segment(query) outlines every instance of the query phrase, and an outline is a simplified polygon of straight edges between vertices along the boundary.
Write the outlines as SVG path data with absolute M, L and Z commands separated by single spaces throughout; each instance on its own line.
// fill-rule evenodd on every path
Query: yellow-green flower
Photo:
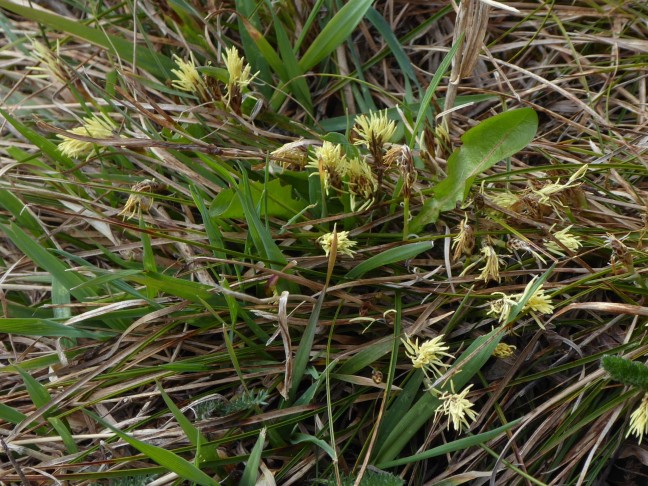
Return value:
M 536 275 L 527 285 L 522 293 L 514 294 L 508 296 L 501 292 L 496 292 L 492 295 L 501 295 L 501 298 L 490 302 L 490 306 L 489 315 L 497 316 L 500 323 L 505 322 L 508 318 L 512 309 L 522 301 L 526 299 L 526 303 L 520 312 L 524 313 L 529 312 L 537 312 L 541 314 L 552 314 L 554 311 L 554 307 L 549 296 L 546 295 L 542 287 L 537 288 L 531 295 L 531 290 L 534 285 L 538 277 Z
M 474 232 L 472 228 L 468 223 L 468 217 L 466 213 L 464 220 L 460 221 L 458 234 L 453 239 L 452 248 L 454 249 L 453 260 L 458 260 L 462 254 L 470 255 L 473 251 L 475 244 Z
M 499 359 L 504 359 L 509 357 L 513 355 L 516 348 L 517 347 L 513 345 L 509 345 L 505 343 L 498 343 L 495 349 L 492 354 L 495 357 Z
M 179 90 L 191 93 L 196 93 L 202 98 L 204 98 L 206 93 L 206 86 L 204 81 L 193 60 L 191 59 L 185 61 L 175 54 L 173 58 L 179 69 L 172 69 L 171 71 L 176 77 L 176 79 L 172 81 L 172 86 Z
M 281 162 L 284 168 L 291 166 L 295 166 L 298 168 L 302 168 L 306 165 L 308 158 L 307 145 L 304 140 L 299 140 L 293 142 L 287 143 L 275 150 L 271 152 L 272 157 Z
M 372 200 L 378 188 L 377 181 L 369 165 L 366 161 L 358 157 L 355 157 L 347 161 L 345 173 L 348 177 L 348 188 L 351 195 L 352 208 L 355 208 L 355 196 L 359 196 L 368 201 Z
M 504 192 L 487 195 L 497 206 L 499 206 L 502 208 L 509 209 L 516 205 L 519 201 L 519 196 L 510 192 L 506 191 Z
M 439 397 L 442 403 L 435 411 L 436 414 L 441 413 L 449 417 L 447 428 L 452 424 L 455 431 L 461 432 L 464 427 L 469 428 L 471 423 L 479 414 L 471 408 L 475 405 L 466 398 L 472 385 L 468 385 L 461 393 L 454 393 L 443 392 Z
M 630 425 L 626 437 L 633 433 L 639 440 L 640 445 L 644 434 L 648 434 L 648 393 L 643 395 L 644 396 L 639 406 L 632 414 L 630 420 Z
M 98 139 L 106 139 L 113 138 L 116 126 L 109 118 L 94 115 L 83 119 L 85 123 L 81 126 L 68 131 L 70 133 Z M 87 160 L 96 152 L 105 150 L 105 147 L 100 146 L 92 142 L 80 140 L 62 135 L 57 136 L 63 140 L 58 146 L 58 150 L 64 155 L 75 158 L 85 155 Z
M 140 193 L 145 192 L 149 193 L 165 187 L 153 179 L 147 179 L 137 183 L 131 187 L 132 192 L 129 197 L 122 210 L 118 215 L 124 217 L 124 219 L 130 219 L 138 215 L 143 211 L 148 212 L 153 204 L 153 199 Z
M 571 225 L 566 228 L 552 234 L 559 241 L 568 249 L 573 252 L 577 251 L 582 245 L 581 241 L 579 237 L 570 233 L 569 232 L 573 225 Z M 545 244 L 546 249 L 551 252 L 559 255 L 564 256 L 563 250 L 555 241 L 546 241 Z
M 326 193 L 328 194 L 330 186 L 338 189 L 342 189 L 342 180 L 347 172 L 348 161 L 342 153 L 342 146 L 338 144 L 334 144 L 325 140 L 321 146 L 314 149 L 314 158 L 309 162 L 308 166 L 317 169 Z
M 480 269 L 481 273 L 477 280 L 483 280 L 487 283 L 489 280 L 500 281 L 499 265 L 502 263 L 494 248 L 489 245 L 484 245 L 481 250 L 481 252 L 485 259 L 485 263 L 484 267 Z
M 251 75 L 251 66 L 245 62 L 245 58 L 241 57 L 236 47 L 231 47 L 226 49 L 226 51 L 223 57 L 225 65 L 229 75 L 229 85 L 236 85 L 240 88 L 246 87 L 253 81 L 257 74 Z
M 396 126 L 395 122 L 388 119 L 386 112 L 371 112 L 369 116 L 363 115 L 356 116 L 354 129 L 357 134 L 359 139 L 355 143 L 360 145 L 364 145 L 369 148 L 374 147 L 381 147 L 392 138 L 396 130 Z
M 542 314 L 551 314 L 555 311 L 550 298 L 541 287 L 539 287 L 530 295 L 522 310 L 524 312 L 532 311 L 541 313 Z M 534 286 L 537 276 L 528 283 L 523 293 L 517 295 L 517 302 L 522 301 L 531 291 L 532 286 Z
M 512 298 L 501 292 L 496 292 L 492 295 L 502 295 L 502 297 L 489 303 L 490 309 L 487 314 L 498 318 L 498 323 L 503 323 L 507 321 L 512 309 L 517 305 L 517 301 Z
M 40 75 L 32 75 L 32 77 L 41 77 L 50 78 L 51 82 L 55 80 L 64 84 L 68 82 L 69 77 L 66 69 L 58 57 L 59 46 L 59 42 L 57 39 L 56 48 L 56 57 L 46 45 L 38 41 L 32 41 L 31 48 L 32 46 L 31 54 L 41 65 L 30 68 L 34 71 L 40 71 L 45 74 Z
M 405 347 L 406 353 L 411 360 L 414 368 L 419 368 L 424 370 L 431 370 L 435 376 L 439 376 L 443 373 L 439 368 L 446 368 L 450 365 L 445 364 L 441 361 L 441 357 L 447 357 L 454 358 L 452 355 L 446 352 L 449 348 L 443 341 L 443 335 L 440 335 L 435 338 L 425 341 L 419 346 L 417 337 L 416 341 L 412 341 L 408 335 L 405 339 L 401 339 Z
M 358 242 L 349 239 L 349 232 L 345 231 L 337 232 L 334 228 L 334 231 L 323 235 L 317 240 L 325 252 L 326 256 L 328 256 L 333 245 L 335 238 L 337 238 L 337 244 L 336 246 L 337 254 L 344 254 L 353 257 L 355 253 L 352 249 Z

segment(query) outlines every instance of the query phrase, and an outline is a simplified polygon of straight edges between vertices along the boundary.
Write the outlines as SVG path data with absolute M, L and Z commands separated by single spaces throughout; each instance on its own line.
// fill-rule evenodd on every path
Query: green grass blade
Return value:
M 171 451 L 152 445 L 134 438 L 118 429 L 111 424 L 92 412 L 85 410 L 84 412 L 103 426 L 113 431 L 116 435 L 153 461 L 161 465 L 186 480 L 191 481 L 204 486 L 215 486 L 219 483 L 213 479 L 194 465 Z
M 4 420 L 10 423 L 18 424 L 27 418 L 27 415 L 24 414 L 5 404 L 0 402 L 0 419 Z
M 11 241 L 26 255 L 37 265 L 45 270 L 61 283 L 77 299 L 82 301 L 95 295 L 90 289 L 84 288 L 78 288 L 84 281 L 77 274 L 70 272 L 68 268 L 44 248 L 37 243 L 34 239 L 15 224 L 11 223 L 10 225 L 0 225 L 0 228 Z
M 433 244 L 429 241 L 408 244 L 389 249 L 362 262 L 347 273 L 345 277 L 350 280 L 359 278 L 366 273 L 370 271 L 390 264 L 399 262 L 413 258 L 423 252 L 432 248 Z
M 437 69 L 425 93 L 421 102 L 414 127 L 412 131 L 412 137 L 410 143 L 410 148 L 413 148 L 419 132 L 426 118 L 426 114 L 435 92 L 438 86 L 450 65 L 457 51 L 462 44 L 463 40 L 463 33 L 458 40 L 444 57 L 441 63 Z
M 266 430 L 264 427 L 260 432 L 256 443 L 251 452 L 241 479 L 238 485 L 245 486 L 255 486 L 259 475 L 259 468 L 266 435 Z
M 300 60 L 299 65 L 303 72 L 308 71 L 330 54 L 350 36 L 353 31 L 361 21 L 374 0 L 351 0 L 344 5 L 331 20 L 327 22 L 325 26 Z
M 0 320 L 0 333 L 14 334 L 18 335 L 27 336 L 59 337 L 96 339 L 102 336 L 99 334 L 74 328 L 74 327 L 61 324 L 57 322 L 45 319 L 35 318 L 4 318 Z
M 496 438 L 506 431 L 514 427 L 520 423 L 522 419 L 518 419 L 490 431 L 475 435 L 468 436 L 440 446 L 428 450 L 421 453 L 391 461 L 376 464 L 377 468 L 385 469 L 429 459 L 435 457 L 482 444 Z
M 420 86 L 412 65 L 400 42 L 383 16 L 374 8 L 370 7 L 366 14 L 367 19 L 373 24 L 389 47 L 403 74 L 418 86 Z
M 254 203 L 252 191 L 249 180 L 246 173 L 243 170 L 243 175 L 241 183 L 238 187 L 238 196 L 242 206 L 249 229 L 250 235 L 256 249 L 262 257 L 272 261 L 271 268 L 283 268 L 287 263 L 283 254 L 266 228 L 261 221 L 256 207 Z

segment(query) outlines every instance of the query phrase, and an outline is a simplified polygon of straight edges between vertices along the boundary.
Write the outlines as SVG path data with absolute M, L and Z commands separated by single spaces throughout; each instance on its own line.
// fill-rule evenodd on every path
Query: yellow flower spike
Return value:
M 485 263 L 484 267 L 480 269 L 482 273 L 477 278 L 477 280 L 483 280 L 486 282 L 493 280 L 499 282 L 501 279 L 499 271 L 499 266 L 503 263 L 493 247 L 489 245 L 482 246 L 481 252 L 485 259 Z
M 177 79 L 173 80 L 171 84 L 175 88 L 179 90 L 191 93 L 197 93 L 199 97 L 204 99 L 206 94 L 206 85 L 200 73 L 196 68 L 195 62 L 191 59 L 185 61 L 176 55 L 173 55 L 173 59 L 179 69 L 172 69 L 171 72 L 175 75 Z
M 501 193 L 492 194 L 488 196 L 493 202 L 495 204 L 505 209 L 510 209 L 516 205 L 519 201 L 519 196 L 510 192 L 506 191 Z
M 406 335 L 406 339 L 401 339 L 405 347 L 406 353 L 411 360 L 414 368 L 418 368 L 432 371 L 434 375 L 438 377 L 443 373 L 440 369 L 449 367 L 449 365 L 443 363 L 440 358 L 445 356 L 446 357 L 454 358 L 454 356 L 446 352 L 449 348 L 443 341 L 443 335 L 440 335 L 435 338 L 425 341 L 419 347 L 418 340 L 412 341 L 410 337 Z
M 307 164 L 308 160 L 307 144 L 302 140 L 287 143 L 270 153 L 273 157 L 273 158 L 280 162 L 284 168 L 287 168 L 293 166 L 299 169 L 303 168 Z
M 532 311 L 544 314 L 551 314 L 555 311 L 550 298 L 541 287 L 539 287 L 531 294 L 522 310 L 524 312 Z M 538 277 L 536 276 L 528 283 L 525 289 L 522 293 L 517 295 L 517 301 L 520 302 L 530 293 L 533 286 Z
M 632 434 L 636 436 L 639 440 L 640 445 L 643 438 L 643 435 L 648 434 L 648 393 L 646 393 L 643 398 L 639 406 L 632 414 L 630 420 L 630 425 L 627 432 L 626 437 L 630 436 Z
M 133 191 L 130 195 L 122 210 L 117 214 L 125 219 L 130 219 L 138 215 L 143 211 L 148 212 L 153 204 L 153 198 L 139 194 L 142 192 L 150 192 L 157 191 L 163 188 L 165 186 L 152 179 L 147 179 L 137 183 L 131 187 L 131 191 Z
M 348 177 L 348 188 L 351 195 L 352 208 L 355 208 L 355 196 L 359 196 L 368 201 L 372 200 L 378 188 L 377 181 L 369 165 L 366 161 L 357 157 L 355 157 L 347 161 L 346 168 L 346 174 Z
M 559 241 L 568 249 L 573 252 L 576 252 L 582 245 L 581 241 L 579 237 L 568 232 L 574 225 L 571 225 L 566 228 L 552 234 Z M 560 256 L 564 256 L 564 251 L 556 242 L 545 240 L 545 246 L 547 250 Z
M 318 242 L 325 252 L 326 256 L 328 256 L 331 250 L 336 233 L 337 235 L 337 253 L 353 257 L 355 253 L 352 249 L 358 242 L 349 239 L 349 231 L 333 232 L 327 233 L 318 238 Z
M 356 116 L 354 129 L 360 139 L 354 143 L 360 145 L 364 145 L 371 149 L 371 147 L 381 147 L 392 138 L 396 130 L 396 126 L 395 122 L 388 119 L 386 112 L 371 112 L 369 116 L 363 115 Z
M 499 359 L 505 359 L 513 355 L 516 348 L 517 347 L 513 345 L 509 345 L 505 343 L 498 343 L 495 349 L 492 354 L 495 357 Z
M 449 430 L 451 423 L 455 431 L 460 432 L 465 428 L 468 429 L 470 425 L 469 421 L 473 422 L 479 414 L 471 408 L 475 405 L 466 398 L 472 385 L 468 385 L 461 393 L 455 393 L 453 388 L 452 393 L 444 392 L 438 397 L 442 403 L 436 410 L 435 413 L 445 415 L 449 418 L 447 427 Z
M 342 178 L 347 174 L 348 161 L 342 153 L 342 149 L 341 145 L 336 144 L 326 141 L 324 141 L 321 147 L 314 148 L 314 158 L 309 162 L 308 166 L 318 170 L 325 192 L 328 194 L 330 187 L 337 189 L 342 189 Z
M 48 77 L 51 81 L 56 80 L 64 84 L 69 81 L 69 76 L 64 66 L 60 61 L 58 57 L 59 46 L 59 42 L 57 39 L 56 48 L 56 55 L 44 44 L 38 41 L 32 41 L 31 45 L 32 49 L 32 56 L 42 65 L 32 67 L 32 71 L 40 71 L 45 74 L 40 75 L 32 75 L 32 77 Z
M 223 59 L 229 76 L 228 86 L 238 86 L 239 89 L 246 87 L 254 80 L 258 73 L 251 75 L 251 66 L 245 62 L 245 58 L 241 57 L 236 47 L 231 47 L 226 49 Z
M 459 224 L 459 230 L 457 235 L 453 238 L 452 249 L 454 249 L 453 260 L 456 261 L 460 258 L 462 254 L 471 255 L 475 245 L 475 240 L 474 231 L 468 223 L 468 216 L 466 213 L 464 219 Z
M 489 303 L 490 309 L 487 314 L 498 318 L 498 322 L 501 324 L 507 321 L 511 311 L 517 304 L 515 300 L 505 294 L 501 292 L 496 292 L 492 295 L 502 295 L 502 297 Z
M 113 138 L 116 127 L 111 120 L 106 117 L 93 116 L 84 118 L 84 124 L 80 127 L 69 130 L 70 133 L 98 139 L 106 139 Z M 95 151 L 100 152 L 106 148 L 90 142 L 76 139 L 59 134 L 57 136 L 63 140 L 58 146 L 58 149 L 63 155 L 74 158 L 86 155 L 86 160 L 92 156 Z

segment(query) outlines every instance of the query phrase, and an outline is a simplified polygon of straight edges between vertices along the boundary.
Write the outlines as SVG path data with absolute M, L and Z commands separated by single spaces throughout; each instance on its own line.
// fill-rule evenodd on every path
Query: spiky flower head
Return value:
M 335 239 L 337 239 L 337 243 L 336 248 L 337 254 L 341 254 L 353 257 L 355 252 L 352 248 L 356 246 L 357 242 L 349 239 L 349 232 L 345 231 L 337 232 L 335 228 L 334 231 L 323 235 L 317 240 L 325 252 L 326 256 L 328 256 L 333 246 Z
M 173 57 L 174 61 L 178 67 L 178 69 L 172 69 L 171 72 L 175 75 L 176 79 L 172 81 L 172 86 L 179 90 L 199 95 L 199 97 L 204 98 L 206 93 L 206 84 L 200 73 L 197 69 L 194 60 L 190 59 L 186 61 L 174 54 Z
M 509 209 L 515 206 L 520 200 L 519 196 L 510 192 L 507 191 L 503 192 L 487 195 L 496 205 L 506 209 Z
M 48 78 L 52 81 L 56 80 L 57 81 L 64 84 L 68 82 L 69 76 L 65 67 L 61 62 L 58 56 L 59 48 L 59 41 L 56 42 L 56 55 L 44 44 L 38 41 L 34 40 L 31 45 L 32 48 L 31 53 L 32 57 L 38 61 L 41 65 L 30 68 L 34 71 L 39 71 L 44 74 L 38 75 L 33 75 L 30 77 L 41 77 Z
M 529 282 L 522 293 L 517 295 L 518 302 L 524 300 L 528 295 L 528 299 L 522 310 L 524 312 L 532 311 L 544 314 L 552 314 L 554 310 L 550 297 L 545 294 L 545 290 L 539 287 L 532 292 L 532 288 L 535 284 L 538 277 L 536 276 Z
M 92 116 L 84 118 L 84 124 L 69 131 L 69 133 L 97 139 L 108 139 L 114 137 L 113 133 L 117 126 L 110 119 L 105 116 L 92 115 Z M 65 156 L 76 158 L 86 155 L 86 160 L 90 158 L 94 153 L 105 150 L 105 147 L 100 146 L 92 142 L 80 140 L 60 134 L 56 135 L 63 140 L 58 146 L 58 150 Z
M 251 67 L 239 53 L 238 49 L 232 46 L 226 49 L 223 59 L 229 76 L 228 85 L 229 90 L 233 86 L 237 86 L 239 90 L 249 85 L 253 81 L 257 74 L 251 75 Z
M 471 408 L 475 405 L 466 398 L 472 385 L 468 385 L 461 393 L 453 393 L 444 392 L 438 397 L 442 402 L 435 411 L 436 414 L 441 413 L 449 418 L 447 428 L 449 429 L 451 423 L 455 431 L 461 432 L 463 428 L 469 429 L 470 422 L 474 421 L 479 414 Z
M 378 188 L 377 180 L 372 172 L 371 168 L 363 158 L 355 157 L 347 161 L 349 162 L 346 165 L 346 176 L 348 176 L 348 189 L 351 194 L 353 202 L 352 206 L 355 207 L 355 196 L 359 196 L 368 201 L 372 199 Z
M 452 355 L 446 352 L 449 348 L 443 341 L 443 335 L 440 335 L 424 342 L 420 346 L 418 343 L 418 338 L 413 342 L 408 335 L 405 339 L 401 339 L 405 347 L 406 353 L 411 360 L 414 368 L 432 371 L 434 375 L 438 377 L 443 373 L 440 369 L 450 367 L 441 361 L 441 357 L 447 357 L 454 358 Z
M 359 145 L 364 145 L 369 148 L 376 147 L 382 148 L 382 146 L 392 138 L 396 130 L 396 126 L 395 122 L 388 119 L 386 112 L 370 112 L 369 116 L 363 115 L 356 116 L 354 129 L 359 139 L 355 143 Z
M 542 314 L 552 314 L 555 310 L 550 298 L 541 287 L 532 290 L 538 277 L 536 275 L 527 285 L 522 293 L 514 294 L 509 296 L 501 292 L 496 292 L 492 295 L 501 295 L 501 298 L 490 302 L 490 306 L 489 315 L 497 316 L 500 323 L 506 322 L 510 314 L 511 310 L 521 302 L 527 301 L 521 311 L 522 313 L 535 312 Z
M 513 345 L 509 345 L 505 343 L 498 343 L 492 355 L 499 359 L 504 359 L 509 357 L 513 355 L 516 348 L 517 347 Z
M 314 156 L 307 166 L 317 168 L 327 195 L 331 186 L 337 189 L 342 189 L 342 178 L 346 175 L 348 163 L 346 156 L 342 154 L 342 146 L 338 144 L 334 144 L 328 141 L 324 141 L 321 147 L 314 148 Z
M 582 245 L 582 243 L 579 237 L 570 233 L 569 232 L 573 225 L 571 225 L 566 228 L 557 232 L 553 233 L 553 236 L 569 250 L 573 252 L 577 251 Z M 545 246 L 547 250 L 558 255 L 564 256 L 563 250 L 555 241 L 546 241 Z
M 290 142 L 283 145 L 277 149 L 271 152 L 271 155 L 282 164 L 284 168 L 292 166 L 299 168 L 303 168 L 306 164 L 308 160 L 308 155 L 307 146 L 302 139 L 297 141 Z
M 495 251 L 495 249 L 490 245 L 484 245 L 481 249 L 481 253 L 485 259 L 485 263 L 484 267 L 480 269 L 482 273 L 477 278 L 477 280 L 483 280 L 487 283 L 490 279 L 499 282 L 501 278 L 499 271 L 499 267 L 502 262 L 500 258 Z
M 134 184 L 131 188 L 132 193 L 130 195 L 122 210 L 118 215 L 124 217 L 124 219 L 130 219 L 138 215 L 143 211 L 148 212 L 153 204 L 153 199 L 141 193 L 147 192 L 149 193 L 160 189 L 164 186 L 153 179 L 147 179 Z
M 507 321 L 510 315 L 512 309 L 517 305 L 517 301 L 512 298 L 501 292 L 496 292 L 492 295 L 501 295 L 502 297 L 498 299 L 494 300 L 489 303 L 490 309 L 487 314 L 498 318 L 498 323 L 503 323 Z
M 639 406 L 632 414 L 630 420 L 630 425 L 626 435 L 626 437 L 632 434 L 636 436 L 639 440 L 640 445 L 643 438 L 643 435 L 648 434 L 648 393 L 645 393 Z
M 457 261 L 461 256 L 462 254 L 471 255 L 475 245 L 475 240 L 474 231 L 471 225 L 468 224 L 468 215 L 466 214 L 464 219 L 459 224 L 459 230 L 457 234 L 453 239 L 452 248 L 454 249 L 453 260 Z

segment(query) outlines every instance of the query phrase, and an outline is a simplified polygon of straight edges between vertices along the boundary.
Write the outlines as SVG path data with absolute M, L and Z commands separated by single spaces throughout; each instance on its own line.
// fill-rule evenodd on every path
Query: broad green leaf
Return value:
M 255 486 L 259 475 L 259 467 L 267 430 L 264 427 L 260 432 L 256 443 L 251 452 L 239 484 L 241 486 Z
M 200 303 L 203 301 L 209 301 L 214 295 L 210 287 L 200 283 L 152 272 L 130 276 L 130 279 L 154 290 L 170 295 L 176 296 L 193 302 Z
M 317 301 L 309 317 L 308 323 L 300 340 L 293 365 L 293 371 L 292 384 L 289 395 L 289 402 L 294 402 L 300 383 L 305 373 L 308 362 L 310 357 L 310 353 L 313 345 L 316 329 L 319 322 L 319 317 L 326 293 L 322 291 L 319 296 Z
M 454 209 L 457 203 L 464 199 L 476 176 L 502 160 L 511 156 L 528 145 L 535 135 L 538 124 L 537 114 L 529 107 L 502 113 L 486 120 L 466 132 L 461 138 L 463 145 L 454 151 L 448 160 L 447 171 L 448 177 L 433 188 L 434 195 L 424 205 L 421 211 L 413 220 L 410 226 L 412 232 L 419 233 L 427 224 L 435 222 L 441 212 Z
M 25 384 L 26 389 L 32 401 L 36 408 L 42 407 L 48 404 L 51 400 L 51 396 L 44 386 L 41 384 L 19 366 L 14 366 L 15 370 L 20 374 Z
M 303 72 L 308 71 L 334 51 L 335 49 L 347 39 L 363 18 L 365 14 L 373 2 L 373 0 L 349 0 L 324 27 L 303 56 L 299 63 L 300 67 Z
M 26 336 L 60 337 L 75 338 L 86 338 L 97 339 L 100 335 L 88 331 L 82 330 L 53 321 L 44 319 L 34 318 L 4 318 L 0 320 L 0 333 L 12 334 Z
M 412 463 L 451 453 L 455 451 L 464 449 L 485 443 L 499 436 L 503 433 L 519 424 L 522 419 L 518 419 L 490 431 L 479 434 L 466 437 L 457 440 L 411 456 L 402 458 L 395 460 L 376 464 L 376 467 L 383 469 Z
M 273 179 L 266 185 L 261 182 L 254 181 L 250 181 L 249 186 L 254 206 L 258 207 L 261 199 L 267 195 L 267 205 L 261 205 L 263 212 L 260 216 L 263 217 L 269 216 L 289 220 L 305 208 L 305 203 L 292 198 L 292 187 L 287 185 L 281 185 L 280 179 Z M 210 207 L 210 216 L 220 218 L 245 219 L 245 213 L 241 199 L 237 195 L 236 189 L 227 189 L 221 191 L 214 199 Z M 265 189 L 267 194 L 263 194 Z
M 431 249 L 434 245 L 429 241 L 419 242 L 402 245 L 394 248 L 389 249 L 362 262 L 346 274 L 346 278 L 350 280 L 359 278 L 366 273 L 376 268 L 410 259 L 427 250 Z
M 161 465 L 186 480 L 194 482 L 200 485 L 209 486 L 215 486 L 220 484 L 194 465 L 171 451 L 155 446 L 134 438 L 118 429 L 111 424 L 92 412 L 85 410 L 85 413 L 103 426 L 109 429 L 126 442 L 143 454 L 155 462 Z

